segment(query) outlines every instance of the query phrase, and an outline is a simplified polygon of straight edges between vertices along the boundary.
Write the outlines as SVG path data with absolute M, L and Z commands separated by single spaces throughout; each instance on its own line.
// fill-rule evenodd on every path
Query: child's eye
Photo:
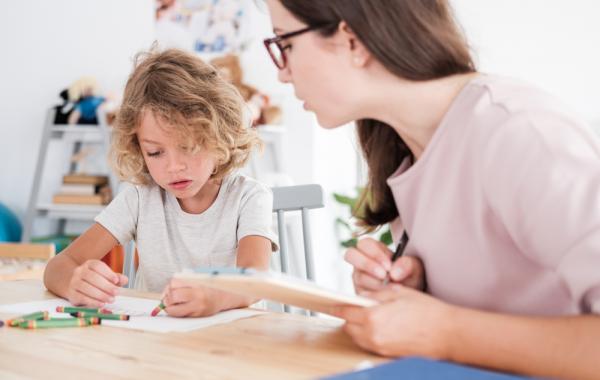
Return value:
M 161 152 L 159 151 L 155 151 L 157 152 L 147 152 L 147 156 L 151 157 L 155 157 L 159 156 Z
M 281 46 L 281 50 L 284 51 L 288 50 L 291 51 L 292 49 L 292 45 L 290 44 L 286 44 L 288 45 Z

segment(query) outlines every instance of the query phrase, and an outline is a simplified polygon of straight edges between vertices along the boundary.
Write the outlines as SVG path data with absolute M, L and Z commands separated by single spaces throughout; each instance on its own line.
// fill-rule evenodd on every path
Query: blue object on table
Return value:
M 0 202 L 0 242 L 18 242 L 21 238 L 22 228 L 21 224 L 15 214 L 2 204 Z
M 513 375 L 497 372 L 446 362 L 414 357 L 397 360 L 370 368 L 362 370 L 340 374 L 324 378 L 321 380 L 382 380 L 391 379 L 414 380 L 437 380 L 441 379 L 448 380 L 518 380 L 531 379 L 533 378 Z

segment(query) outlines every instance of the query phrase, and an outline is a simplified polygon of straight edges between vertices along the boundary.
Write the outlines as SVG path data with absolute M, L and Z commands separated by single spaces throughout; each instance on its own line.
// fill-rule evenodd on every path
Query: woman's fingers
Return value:
M 387 271 L 381 263 L 375 260 L 371 257 L 366 254 L 362 251 L 356 248 L 351 248 L 347 250 L 344 259 L 349 263 L 356 269 L 368 273 L 372 276 L 381 280 L 383 280 L 387 275 Z
M 391 252 L 386 245 L 379 241 L 372 238 L 364 238 L 359 240 L 356 248 L 363 253 L 368 257 L 381 265 L 385 271 L 389 271 L 391 267 L 391 262 L 390 258 L 392 253 Z
M 409 287 L 417 289 L 422 289 L 425 281 L 423 264 L 419 258 L 411 256 L 406 256 L 400 258 L 393 263 L 390 272 L 390 278 L 393 282 L 402 284 Z
M 381 289 L 384 285 L 383 280 L 376 278 L 365 272 L 357 270 L 355 270 L 352 275 L 355 286 L 357 293 L 361 293 L 365 291 L 376 291 Z

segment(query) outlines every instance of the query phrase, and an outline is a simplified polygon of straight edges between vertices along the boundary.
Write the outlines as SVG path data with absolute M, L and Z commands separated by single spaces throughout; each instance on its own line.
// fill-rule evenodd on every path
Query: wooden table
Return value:
M 385 359 L 369 354 L 356 347 L 340 329 L 341 321 L 280 313 L 267 313 L 230 323 L 184 333 L 154 333 L 103 326 L 39 330 L 28 330 L 4 327 L 0 328 L 0 378 L 99 379 L 107 380 L 160 378 L 165 379 L 296 379 L 316 378 L 350 370 L 367 360 L 373 363 L 382 363 Z M 54 298 L 38 280 L 0 282 L 0 305 Z M 155 298 L 159 295 L 125 290 L 126 295 Z M 13 315 L 0 314 L 0 319 L 4 320 Z

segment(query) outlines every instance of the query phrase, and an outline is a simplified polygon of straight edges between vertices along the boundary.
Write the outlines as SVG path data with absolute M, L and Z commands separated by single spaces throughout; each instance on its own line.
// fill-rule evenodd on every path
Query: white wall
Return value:
M 468 0 L 451 0 L 455 7 L 456 12 L 476 53 L 481 71 L 499 73 L 525 79 L 538 85 L 560 97 L 584 117 L 591 121 L 600 121 L 600 24 L 600 3 L 596 0 L 498 0 L 494 1 Z
M 100 92 L 120 92 L 132 65 L 131 59 L 135 52 L 150 45 L 154 34 L 154 0 L 51 0 L 19 0 L 4 6 L 0 15 L 0 44 L 2 57 L 0 61 L 0 200 L 23 217 L 30 192 L 46 109 L 59 101 L 58 93 L 79 77 L 86 75 L 95 76 L 101 86 Z M 50 165 L 59 165 L 57 159 L 52 157 L 58 152 L 50 152 Z

